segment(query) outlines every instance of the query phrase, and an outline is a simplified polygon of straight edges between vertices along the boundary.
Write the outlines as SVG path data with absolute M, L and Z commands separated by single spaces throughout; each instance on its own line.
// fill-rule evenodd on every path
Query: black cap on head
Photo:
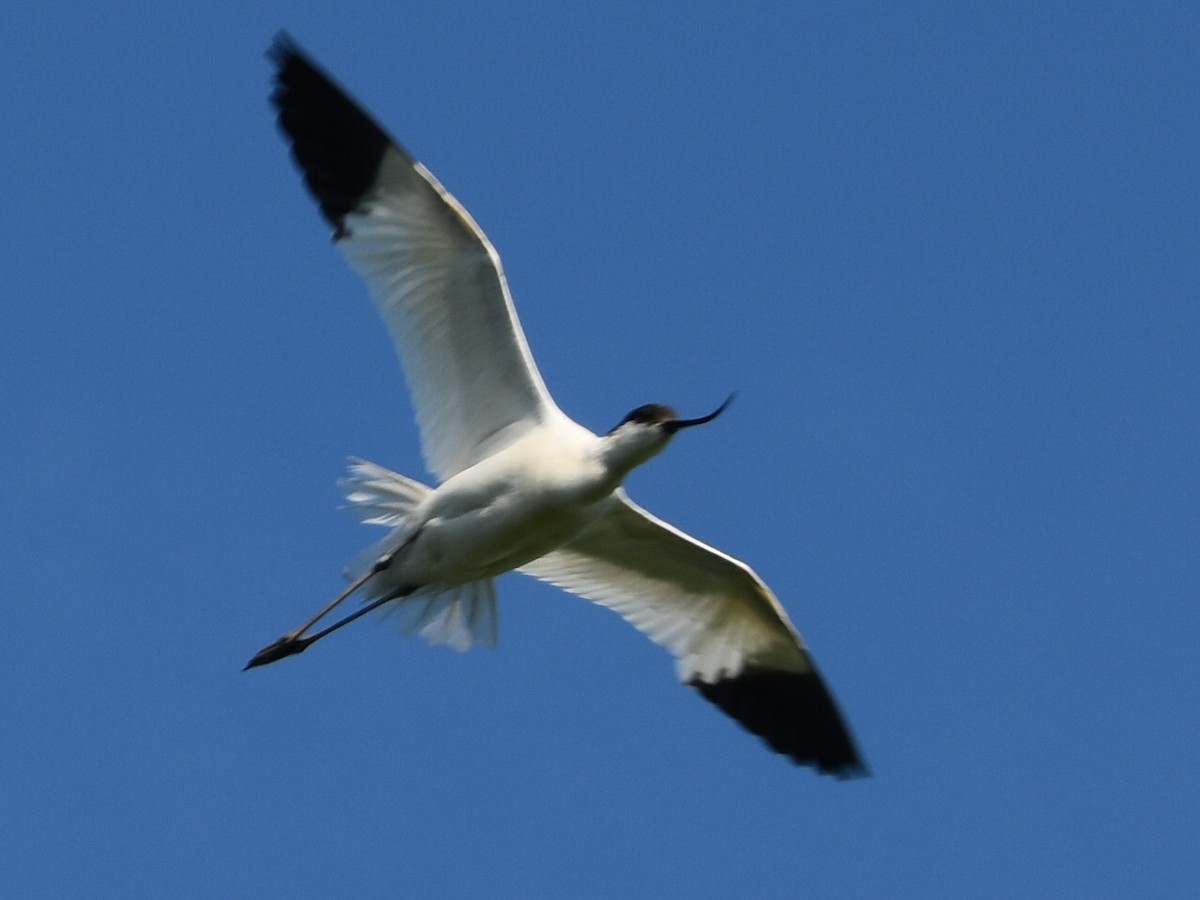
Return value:
M 731 394 L 718 408 L 708 415 L 692 419 L 679 419 L 676 410 L 669 406 L 661 404 L 646 404 L 633 410 L 622 419 L 609 433 L 630 422 L 648 425 L 661 425 L 667 433 L 672 434 L 681 429 L 710 422 L 718 416 L 729 406 L 735 395 Z

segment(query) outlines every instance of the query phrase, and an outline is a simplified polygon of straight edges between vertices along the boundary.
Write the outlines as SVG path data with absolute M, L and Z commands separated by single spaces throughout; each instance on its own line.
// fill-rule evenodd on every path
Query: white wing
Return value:
M 679 677 L 684 682 L 702 680 L 710 683 L 739 675 L 748 665 L 797 672 L 811 671 L 812 662 L 799 637 L 772 593 L 747 565 L 687 535 L 641 509 L 620 490 L 619 499 L 601 519 L 574 541 L 519 570 L 613 609 L 676 657 Z
M 367 283 L 397 348 L 412 395 L 427 466 L 442 481 L 503 447 L 534 426 L 563 415 L 553 403 L 533 362 L 508 292 L 498 254 L 468 213 L 431 174 L 390 137 L 285 36 L 279 36 L 270 51 L 278 69 L 272 101 L 279 112 L 279 122 L 307 184 L 334 230 L 337 244 Z
M 615 610 L 677 659 L 678 676 L 781 753 L 842 778 L 864 774 L 865 768 L 837 706 L 800 637 L 773 594 L 747 565 L 698 541 L 641 509 L 621 491 L 607 513 L 576 540 L 519 570 Z

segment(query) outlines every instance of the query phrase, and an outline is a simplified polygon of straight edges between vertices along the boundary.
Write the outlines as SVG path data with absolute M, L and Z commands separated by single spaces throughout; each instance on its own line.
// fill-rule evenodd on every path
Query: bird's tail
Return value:
M 430 494 L 432 489 L 421 483 L 371 462 L 351 457 L 348 475 L 338 482 L 347 502 L 346 508 L 357 514 L 363 523 L 381 525 L 393 528 L 400 526 L 416 506 Z
M 427 585 L 386 604 L 383 611 L 395 618 L 404 634 L 420 634 L 433 644 L 445 644 L 466 651 L 474 642 L 494 647 L 497 635 L 497 617 L 494 587 L 491 579 L 457 585 Z M 371 462 L 352 457 L 348 475 L 339 482 L 349 508 L 365 523 L 390 527 L 390 534 L 355 557 L 343 571 L 349 581 L 360 577 L 384 555 L 394 550 L 413 536 L 407 525 L 412 512 L 432 491 L 428 486 Z M 373 590 L 374 579 L 364 586 L 369 600 L 384 596 L 380 589 Z
M 348 475 L 338 482 L 347 502 L 345 507 L 366 524 L 380 525 L 390 529 L 389 534 L 357 554 L 344 568 L 343 575 L 349 582 L 359 578 L 386 554 L 392 552 L 412 537 L 411 513 L 433 489 L 412 479 L 368 461 L 351 457 Z

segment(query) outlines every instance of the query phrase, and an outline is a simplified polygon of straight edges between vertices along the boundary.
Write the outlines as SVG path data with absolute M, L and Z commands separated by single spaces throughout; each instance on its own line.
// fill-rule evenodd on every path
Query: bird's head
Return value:
M 646 404 L 633 410 L 604 436 L 609 449 L 609 459 L 614 468 L 627 472 L 661 452 L 673 436 L 683 429 L 708 423 L 720 415 L 731 404 L 732 394 L 716 409 L 707 415 L 691 419 L 681 419 L 672 407 L 660 404 Z

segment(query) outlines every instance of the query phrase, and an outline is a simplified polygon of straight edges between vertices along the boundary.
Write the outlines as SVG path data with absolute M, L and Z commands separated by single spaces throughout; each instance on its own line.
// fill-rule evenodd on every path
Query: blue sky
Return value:
M 615 4 L 342 4 L 328 13 L 280 3 L 163 7 L 12 2 L 0 7 L 2 273 L 0 396 L 6 631 L 0 662 L 0 893 L 6 896 L 839 897 L 1183 896 L 1197 881 L 1200 370 L 1197 13 L 1195 4 Z M 363 621 L 295 660 L 243 674 L 244 660 L 338 590 L 341 565 L 377 534 L 339 511 L 335 483 L 349 454 L 424 475 L 401 372 L 363 289 L 336 253 L 273 128 L 264 50 L 285 27 L 464 201 L 500 250 L 531 347 L 560 406 L 598 431 L 652 400 L 698 415 L 738 389 L 732 410 L 632 476 L 629 492 L 662 517 L 752 563 L 781 598 L 817 655 L 871 763 L 872 779 L 841 784 L 793 767 L 674 681 L 670 659 L 613 614 L 517 575 L 501 580 L 501 647 L 462 654 L 397 637 L 387 622 Z

